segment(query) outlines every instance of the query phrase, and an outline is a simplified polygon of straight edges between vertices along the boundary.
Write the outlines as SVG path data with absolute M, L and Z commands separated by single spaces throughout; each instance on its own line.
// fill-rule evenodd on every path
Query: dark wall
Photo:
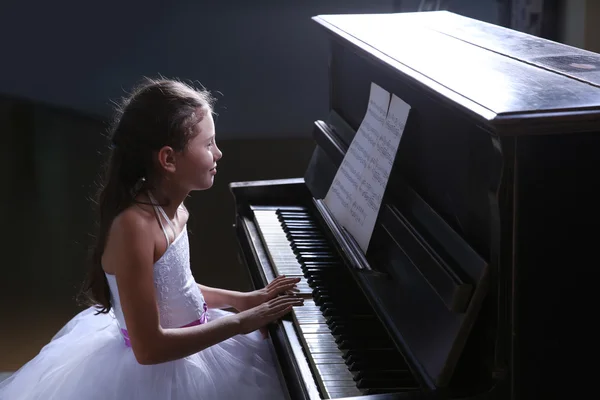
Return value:
M 306 136 L 314 117 L 322 117 L 327 110 L 327 82 L 326 43 L 309 17 L 321 13 L 356 12 L 391 12 L 393 0 L 332 0 L 190 1 L 165 2 L 153 0 L 86 2 L 67 0 L 59 2 L 40 2 L 32 8 L 29 2 L 13 1 L 0 12 L 0 47 L 4 53 L 0 78 L 0 93 L 22 96 L 98 115 L 109 115 L 111 107 L 110 100 L 116 100 L 143 75 L 153 76 L 160 75 L 196 80 L 211 90 L 221 92 L 218 108 L 220 129 L 229 139 L 265 136 Z
M 209 89 L 220 92 L 218 129 L 226 139 L 265 137 L 309 137 L 310 127 L 314 118 L 323 118 L 327 111 L 327 42 L 310 17 L 325 13 L 416 11 L 419 0 L 309 0 L 211 1 L 183 0 L 169 3 L 153 0 L 86 2 L 67 0 L 56 2 L 5 0 L 0 15 L 0 47 L 2 54 L 0 93 L 19 96 L 102 116 L 110 115 L 111 101 L 117 100 L 143 75 L 154 76 L 158 74 L 199 81 Z M 491 22 L 496 21 L 496 0 L 447 0 L 449 10 Z

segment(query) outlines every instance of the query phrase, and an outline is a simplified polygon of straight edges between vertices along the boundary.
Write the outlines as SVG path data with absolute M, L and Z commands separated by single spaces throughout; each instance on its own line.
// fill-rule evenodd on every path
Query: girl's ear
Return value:
M 175 151 L 169 146 L 165 146 L 159 150 L 158 155 L 158 161 L 161 168 L 169 172 L 175 172 L 176 168 L 176 162 Z

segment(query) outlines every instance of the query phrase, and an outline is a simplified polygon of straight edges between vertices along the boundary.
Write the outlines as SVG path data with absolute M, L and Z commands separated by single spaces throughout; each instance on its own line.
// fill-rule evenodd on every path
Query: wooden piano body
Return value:
M 255 287 L 262 287 L 279 274 L 302 274 L 307 304 L 270 329 L 284 383 L 292 399 L 341 398 L 381 399 L 446 398 L 508 399 L 571 398 L 586 382 L 580 361 L 590 350 L 591 272 L 595 266 L 594 232 L 600 219 L 595 206 L 599 187 L 597 154 L 600 150 L 600 55 L 445 12 L 318 16 L 313 19 L 330 40 L 330 115 L 314 124 L 315 151 L 304 177 L 296 179 L 230 183 L 236 203 L 236 228 L 241 251 Z M 367 254 L 358 253 L 346 240 L 322 201 L 366 111 L 371 81 L 412 105 Z

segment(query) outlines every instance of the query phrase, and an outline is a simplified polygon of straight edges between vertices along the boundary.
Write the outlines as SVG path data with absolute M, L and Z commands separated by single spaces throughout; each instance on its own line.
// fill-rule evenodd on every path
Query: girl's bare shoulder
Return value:
M 111 225 L 108 234 L 103 260 L 104 268 L 107 273 L 115 274 L 118 266 L 119 270 L 122 265 L 134 264 L 138 265 L 145 264 L 152 265 L 154 257 L 156 240 L 156 233 L 154 227 L 155 221 L 153 215 L 143 208 L 134 205 L 126 209 L 116 216 Z

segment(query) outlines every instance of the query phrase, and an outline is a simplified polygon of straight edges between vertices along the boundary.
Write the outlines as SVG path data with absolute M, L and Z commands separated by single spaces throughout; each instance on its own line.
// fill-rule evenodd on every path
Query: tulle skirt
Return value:
M 94 309 L 89 308 L 81 312 L 68 322 L 40 352 L 37 356 L 6 380 L 0 383 L 0 400 L 142 400 L 275 399 L 286 399 L 274 362 L 270 340 L 266 339 L 257 331 L 247 335 L 239 335 L 185 358 L 155 365 L 139 365 L 130 347 L 126 346 L 116 321 L 111 314 L 94 315 Z M 209 312 L 209 321 L 225 316 L 230 312 L 211 308 Z

